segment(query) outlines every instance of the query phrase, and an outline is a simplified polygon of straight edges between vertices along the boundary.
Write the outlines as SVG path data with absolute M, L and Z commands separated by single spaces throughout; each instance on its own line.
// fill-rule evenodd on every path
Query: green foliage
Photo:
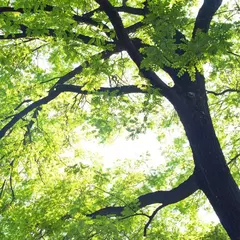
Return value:
M 17 239 L 127 239 L 228 239 L 220 224 L 203 222 L 198 211 L 207 201 L 199 192 L 181 202 L 168 206 L 160 211 L 152 221 L 147 231 L 147 236 L 143 237 L 143 230 L 148 220 L 147 215 L 151 215 L 157 206 L 149 206 L 140 210 L 133 216 L 139 203 L 136 199 L 141 195 L 158 190 L 170 190 L 186 180 L 195 168 L 184 131 L 174 110 L 162 97 L 159 91 L 151 88 L 151 84 L 139 74 L 139 71 L 125 52 L 117 53 L 108 58 L 105 53 L 115 50 L 114 43 L 119 42 L 105 13 L 96 10 L 93 15 L 94 24 L 75 19 L 99 7 L 95 1 L 79 0 L 28 1 L 24 0 L 8 1 L 0 0 L 1 7 L 13 7 L 12 11 L 0 13 L 0 125 L 1 129 L 12 119 L 34 102 L 47 96 L 56 84 L 77 67 L 81 65 L 83 69 L 62 84 L 73 84 L 89 94 L 79 94 L 70 92 L 62 93 L 52 101 L 42 105 L 22 117 L 6 134 L 0 143 L 0 239 L 6 240 Z M 139 37 L 144 45 L 140 50 L 144 57 L 140 67 L 155 70 L 162 76 L 160 70 L 169 67 L 177 69 L 179 77 L 188 72 L 194 82 L 196 70 L 206 74 L 206 88 L 218 93 L 226 89 L 239 89 L 239 38 L 240 34 L 239 22 L 235 19 L 240 10 L 232 10 L 232 5 L 227 5 L 215 16 L 208 34 L 198 31 L 195 38 L 191 36 L 195 14 L 193 8 L 199 2 L 182 0 L 162 1 L 152 0 L 149 4 L 149 14 L 145 17 L 121 12 L 124 26 L 128 27 L 141 20 L 144 25 L 129 35 L 133 38 Z M 231 165 L 231 172 L 240 185 L 238 156 L 239 152 L 239 92 L 228 92 L 220 95 L 209 94 L 209 103 L 215 128 L 227 160 L 234 160 Z M 109 167 L 94 146 L 89 153 L 82 145 L 87 142 L 110 143 L 119 135 L 134 140 L 150 132 L 154 133 L 158 138 L 161 155 L 157 164 L 151 166 L 151 155 L 136 156 L 136 159 L 120 159 Z M 131 204 L 120 218 L 114 216 L 91 218 L 86 215 L 107 206 L 123 206 Z M 109 92 L 98 92 L 103 87 L 120 87 L 126 85 L 134 85 L 146 92 L 120 95 L 120 90 Z M 144 0 L 127 1 L 128 6 L 144 8 Z M 187 37 L 176 44 L 173 38 L 177 29 Z M 116 6 L 120 7 L 123 1 L 110 1 Z M 233 15 L 230 19 L 227 13 L 232 11 Z M 54 7 L 50 10 L 45 10 L 49 5 Z M 177 51 L 185 51 L 180 56 Z

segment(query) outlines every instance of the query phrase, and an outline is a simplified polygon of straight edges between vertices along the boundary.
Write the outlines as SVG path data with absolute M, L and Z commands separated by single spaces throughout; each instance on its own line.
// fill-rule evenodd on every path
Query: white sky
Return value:
M 91 141 L 81 141 L 81 147 L 88 151 L 92 151 L 94 148 L 103 158 L 104 165 L 107 167 L 111 167 L 116 160 L 131 159 L 136 159 L 143 155 L 144 155 L 148 152 L 150 155 L 151 161 L 149 165 L 154 166 L 158 165 L 164 161 L 164 160 L 161 156 L 160 144 L 157 139 L 157 135 L 150 131 L 145 134 L 139 135 L 138 139 L 133 140 L 127 139 L 123 136 L 118 136 L 112 143 L 100 144 L 95 140 Z

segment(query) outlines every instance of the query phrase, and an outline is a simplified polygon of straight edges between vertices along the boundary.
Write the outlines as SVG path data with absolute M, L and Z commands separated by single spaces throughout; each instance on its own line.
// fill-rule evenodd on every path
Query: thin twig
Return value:
M 226 93 L 235 92 L 236 93 L 240 93 L 240 90 L 238 89 L 226 89 L 220 92 L 215 92 L 210 90 L 206 90 L 206 91 L 208 94 L 212 94 L 216 96 L 222 95 Z
M 161 204 L 163 205 L 161 205 L 155 209 L 151 216 L 150 215 L 149 219 L 144 228 L 144 236 L 148 235 L 147 234 L 147 229 L 151 223 L 153 219 L 160 209 L 161 209 L 166 205 Z
M 240 153 L 239 153 L 234 157 L 230 159 L 230 160 L 227 164 L 229 165 L 233 163 L 235 161 L 236 161 L 237 158 L 240 157 Z
M 30 99 L 25 99 L 27 100 L 22 101 L 18 106 L 14 108 L 15 111 L 19 109 L 24 103 L 32 102 L 32 100 Z
M 6 178 L 3 182 L 0 193 L 0 200 L 2 198 L 5 185 L 6 185 Z

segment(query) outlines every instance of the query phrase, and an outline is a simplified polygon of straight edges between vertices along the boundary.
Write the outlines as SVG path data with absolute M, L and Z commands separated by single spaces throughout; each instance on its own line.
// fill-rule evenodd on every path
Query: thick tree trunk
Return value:
M 226 162 L 215 132 L 210 115 L 207 102 L 207 98 L 205 92 L 204 81 L 203 77 L 199 74 L 196 81 L 183 87 L 175 86 L 175 96 L 170 100 L 174 106 L 185 129 L 193 154 L 195 165 L 195 174 L 199 187 L 206 195 L 225 229 L 230 237 L 235 240 L 240 239 L 240 192 L 238 187 L 231 174 Z

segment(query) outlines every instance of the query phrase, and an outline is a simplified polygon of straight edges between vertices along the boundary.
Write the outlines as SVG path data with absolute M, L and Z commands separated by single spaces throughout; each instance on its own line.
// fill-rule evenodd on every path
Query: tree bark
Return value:
M 204 83 L 204 77 L 198 73 L 196 75 L 196 81 L 190 83 L 184 86 L 174 86 L 175 96 L 170 100 L 178 114 L 183 125 L 192 150 L 195 166 L 195 175 L 198 186 L 204 193 L 210 202 L 221 222 L 231 239 L 236 240 L 240 240 L 240 192 L 238 187 L 231 174 L 227 165 L 213 126 L 207 102 L 207 98 Z

